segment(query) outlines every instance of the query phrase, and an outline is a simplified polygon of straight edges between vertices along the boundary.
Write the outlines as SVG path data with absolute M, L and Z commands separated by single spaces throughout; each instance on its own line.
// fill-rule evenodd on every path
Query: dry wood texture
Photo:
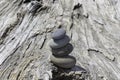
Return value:
M 42 77 L 44 72 L 49 70 L 51 66 L 49 62 L 49 55 L 51 54 L 50 49 L 48 45 L 50 38 L 51 40 L 50 34 L 56 29 L 60 27 L 64 28 L 71 39 L 71 43 L 73 44 L 74 48 L 72 55 L 76 57 L 77 61 L 77 65 L 83 67 L 88 73 L 86 80 L 120 80 L 120 1 L 118 0 L 44 0 L 39 4 L 41 5 L 37 11 L 33 13 L 30 12 L 30 8 L 29 3 L 25 3 L 24 4 L 22 0 L 0 0 L 0 80 L 40 80 Z

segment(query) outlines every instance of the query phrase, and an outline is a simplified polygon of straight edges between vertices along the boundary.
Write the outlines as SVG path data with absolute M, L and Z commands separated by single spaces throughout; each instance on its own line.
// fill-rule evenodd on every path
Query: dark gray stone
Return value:
M 63 47 L 69 43 L 70 39 L 68 36 L 65 36 L 63 39 L 59 40 L 52 40 L 54 39 L 51 40 L 49 45 L 50 45 L 51 48 L 55 49 Z
M 64 68 L 70 68 L 74 67 L 76 63 L 76 59 L 72 56 L 58 57 L 57 57 L 53 55 L 52 54 L 50 58 L 52 63 L 59 67 Z
M 58 29 L 52 33 L 52 38 L 55 39 L 61 39 L 65 36 L 66 32 L 65 30 L 61 28 L 62 29 Z
M 73 46 L 69 43 L 67 45 L 61 48 L 55 49 L 50 49 L 52 50 L 52 54 L 55 56 L 61 57 L 69 55 L 72 51 L 73 50 Z

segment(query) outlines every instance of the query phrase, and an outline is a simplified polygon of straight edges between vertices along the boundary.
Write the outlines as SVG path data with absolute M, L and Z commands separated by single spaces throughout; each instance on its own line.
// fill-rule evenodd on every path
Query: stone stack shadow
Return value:
M 65 30 L 61 28 L 62 29 L 58 29 L 52 33 L 52 38 L 49 44 L 50 48 L 51 48 L 52 54 L 50 58 L 52 63 L 58 67 L 63 68 L 70 68 L 74 67 L 76 63 L 76 59 L 72 56 L 68 55 L 73 51 L 73 46 L 68 42 L 70 42 L 70 38 L 66 35 L 66 31 Z

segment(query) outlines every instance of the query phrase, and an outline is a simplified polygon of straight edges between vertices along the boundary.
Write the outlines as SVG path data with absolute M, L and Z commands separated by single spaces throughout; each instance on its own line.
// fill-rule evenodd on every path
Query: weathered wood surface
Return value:
M 77 61 L 77 65 L 82 67 L 87 70 L 88 74 L 88 80 L 120 80 L 120 7 L 120 1 L 118 0 L 43 0 L 42 7 L 34 14 L 29 13 L 28 10 L 28 6 L 27 8 L 28 3 L 23 3 L 22 0 L 0 0 L 0 80 L 38 80 L 42 78 L 44 72 L 49 70 L 50 68 L 49 60 L 49 56 L 51 53 L 48 44 L 51 37 L 50 36 L 51 32 L 57 28 L 62 27 L 67 30 L 67 34 L 71 37 L 71 43 L 73 44 L 74 48 L 72 55 L 76 57 Z

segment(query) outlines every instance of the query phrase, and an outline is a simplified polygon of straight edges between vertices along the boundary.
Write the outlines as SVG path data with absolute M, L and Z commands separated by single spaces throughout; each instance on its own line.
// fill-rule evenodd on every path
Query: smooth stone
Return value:
M 52 50 L 52 54 L 55 56 L 61 57 L 69 55 L 73 50 L 73 46 L 69 43 L 67 45 L 61 48 L 55 49 L 50 49 Z
M 50 58 L 52 63 L 59 67 L 64 68 L 70 68 L 74 67 L 76 63 L 76 59 L 72 56 L 60 57 L 56 57 L 53 55 L 52 54 Z
M 61 39 L 65 36 L 66 32 L 65 30 L 61 28 L 62 29 L 58 29 L 52 33 L 52 38 L 55 39 Z
M 59 40 L 54 40 L 52 39 L 49 44 L 50 47 L 54 49 L 63 47 L 69 43 L 70 39 L 68 36 L 65 36 L 63 39 Z

